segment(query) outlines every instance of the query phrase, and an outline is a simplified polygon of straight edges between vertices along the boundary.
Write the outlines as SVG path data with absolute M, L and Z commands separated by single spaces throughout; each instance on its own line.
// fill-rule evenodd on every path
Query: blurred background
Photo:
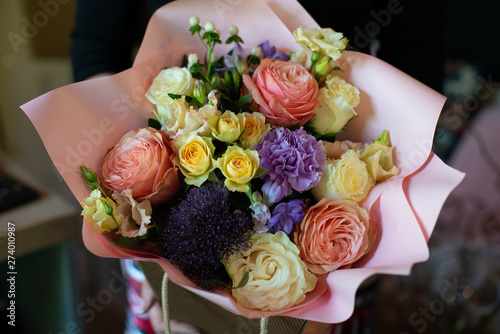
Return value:
M 31 123 L 18 106 L 50 90 L 73 82 L 69 50 L 75 15 L 75 2 L 66 0 L 3 0 L 0 6 L 0 175 L 7 175 L 21 182 L 16 184 L 0 176 L 0 251 L 2 293 L 0 297 L 1 326 L 13 330 L 7 326 L 10 299 L 6 295 L 12 288 L 9 278 L 8 255 L 15 256 L 16 333 L 123 333 L 126 304 L 125 286 L 117 260 L 97 258 L 84 248 L 81 238 L 80 207 L 58 174 Z M 443 40 L 436 49 L 436 55 L 444 53 L 445 61 L 436 78 L 444 78 L 437 88 L 448 98 L 436 130 L 434 150 L 445 162 L 467 174 L 465 181 L 449 196 L 429 243 L 431 255 L 429 261 L 414 266 L 411 277 L 383 276 L 379 278 L 379 289 L 372 304 L 376 306 L 376 323 L 372 327 L 376 333 L 500 333 L 500 148 L 500 66 L 498 60 L 500 48 L 500 24 L 496 16 L 500 5 L 490 1 L 449 1 L 433 12 L 422 12 L 422 21 L 439 13 L 438 18 L 443 24 Z M 360 8 L 360 19 L 354 25 L 350 41 L 362 43 L 359 31 L 372 41 L 368 52 L 376 53 L 383 31 L 396 33 L 398 24 L 405 20 L 405 14 L 396 13 L 387 21 L 376 12 Z M 8 253 L 8 223 L 15 223 L 15 253 Z M 419 43 L 424 43 L 433 36 L 423 34 Z M 427 59 L 410 59 L 426 66 Z M 402 8 L 409 3 L 401 1 Z

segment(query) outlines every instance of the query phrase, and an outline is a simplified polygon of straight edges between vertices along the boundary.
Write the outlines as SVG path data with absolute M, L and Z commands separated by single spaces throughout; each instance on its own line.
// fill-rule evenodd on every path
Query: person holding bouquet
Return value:
M 92 20 L 93 24 L 89 26 L 89 7 L 93 1 L 81 1 L 78 7 L 78 11 L 76 26 L 74 34 L 75 42 L 73 49 L 73 55 L 75 67 L 75 80 L 80 80 L 104 73 L 114 73 L 122 70 L 130 66 L 131 54 L 129 51 L 132 45 L 133 35 L 130 22 L 135 22 L 136 14 L 133 10 L 135 4 L 129 1 L 119 3 L 121 4 L 114 7 L 107 3 L 104 7 L 101 3 L 92 8 Z M 327 331 L 329 326 L 321 324 L 309 324 L 305 330 L 318 333 Z M 107 6 L 113 9 L 109 12 L 96 12 L 94 8 L 102 8 Z M 155 9 L 155 3 L 150 0 L 150 10 Z M 96 20 L 96 13 L 98 19 L 100 16 L 103 20 Z M 111 11 L 114 15 L 108 15 Z M 161 5 L 158 1 L 156 5 Z M 306 7 L 308 3 L 303 3 Z M 325 12 L 323 7 L 321 12 Z M 314 12 L 310 13 L 315 16 Z

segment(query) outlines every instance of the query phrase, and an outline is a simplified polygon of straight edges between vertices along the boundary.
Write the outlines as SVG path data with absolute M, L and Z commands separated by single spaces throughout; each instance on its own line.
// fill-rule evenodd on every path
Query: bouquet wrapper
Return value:
M 429 255 L 427 243 L 445 199 L 463 178 L 463 174 L 449 167 L 433 154 L 431 148 L 434 131 L 444 101 L 444 97 L 383 61 L 361 53 L 345 52 L 340 60 L 344 79 L 358 87 L 361 93 L 361 103 L 356 109 L 359 116 L 339 138 L 370 142 L 385 129 L 389 130 L 391 142 L 396 148 L 396 162 L 401 171 L 399 175 L 377 185 L 362 205 L 369 210 L 378 230 L 378 238 L 371 252 L 352 268 L 332 272 L 310 293 L 305 301 L 292 309 L 279 312 L 263 312 L 241 308 L 229 295 L 210 292 L 197 288 L 177 269 L 166 260 L 147 254 L 121 250 L 83 223 L 82 236 L 86 247 L 95 254 L 102 257 L 133 258 L 156 261 L 167 273 L 172 281 L 232 312 L 250 318 L 280 315 L 330 323 L 337 323 L 347 320 L 353 312 L 356 289 L 367 277 L 378 273 L 408 275 L 413 264 L 425 261 Z M 311 28 L 319 26 L 295 0 L 265 1 L 261 0 L 229 2 L 222 6 L 217 2 L 197 0 L 179 0 L 160 8 L 151 18 L 142 44 L 132 68 L 112 76 L 72 84 L 49 92 L 21 106 L 36 128 L 54 164 L 78 200 L 88 197 L 89 189 L 78 173 L 80 164 L 97 170 L 104 155 L 129 130 L 144 127 L 153 107 L 143 95 L 159 71 L 167 66 L 179 66 L 183 55 L 196 52 L 203 56 L 204 52 L 197 38 L 190 35 L 188 19 L 192 15 L 197 15 L 202 22 L 213 21 L 218 29 L 224 33 L 231 24 L 237 24 L 247 48 L 268 40 L 279 49 L 297 50 L 291 31 L 300 26 Z

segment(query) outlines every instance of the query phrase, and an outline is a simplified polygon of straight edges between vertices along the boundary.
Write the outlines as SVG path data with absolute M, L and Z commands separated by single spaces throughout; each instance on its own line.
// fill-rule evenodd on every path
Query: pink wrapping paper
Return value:
M 389 130 L 391 142 L 396 148 L 396 162 L 401 171 L 399 175 L 377 185 L 362 206 L 367 208 L 379 231 L 376 244 L 370 253 L 352 268 L 332 272 L 302 304 L 284 312 L 260 312 L 242 308 L 228 295 L 208 292 L 197 288 L 167 261 L 146 254 L 129 252 L 117 248 L 84 224 L 82 234 L 86 247 L 97 256 L 150 259 L 156 261 L 166 270 L 172 281 L 234 313 L 253 318 L 277 314 L 330 323 L 337 323 L 347 320 L 353 312 L 356 289 L 368 277 L 378 273 L 406 275 L 414 263 L 425 261 L 429 256 L 427 244 L 444 201 L 453 188 L 462 180 L 464 175 L 447 166 L 430 151 L 435 127 L 445 98 L 388 64 L 370 56 L 354 52 L 345 52 L 341 59 L 342 76 L 361 90 L 361 103 L 356 109 L 359 116 L 339 138 L 369 142 L 385 129 Z M 146 126 L 152 106 L 143 95 L 158 72 L 166 66 L 179 66 L 184 53 L 204 52 L 196 37 L 190 37 L 188 20 L 191 15 L 198 15 L 202 23 L 212 20 L 223 34 L 232 23 L 237 25 L 248 49 L 268 39 L 279 48 L 293 50 L 297 48 L 291 32 L 300 25 L 306 28 L 318 27 L 309 14 L 294 0 L 228 2 L 224 7 L 217 7 L 215 2 L 196 0 L 179 0 L 159 9 L 152 18 L 133 67 L 116 75 L 61 87 L 25 104 L 21 107 L 36 127 L 52 160 L 78 200 L 88 197 L 88 187 L 77 173 L 81 164 L 97 170 L 104 155 L 127 131 Z M 224 50 L 219 48 L 216 52 L 221 55 Z

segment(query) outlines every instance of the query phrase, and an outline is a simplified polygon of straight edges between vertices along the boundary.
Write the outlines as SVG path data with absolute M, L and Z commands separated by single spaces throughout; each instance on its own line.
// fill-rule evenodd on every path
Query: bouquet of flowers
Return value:
M 133 68 L 112 77 L 67 86 L 43 96 L 23 106 L 41 134 L 56 165 L 82 204 L 85 221 L 83 235 L 87 247 L 98 255 L 152 259 L 161 264 L 173 281 L 229 310 L 253 318 L 278 314 L 332 323 L 346 320 L 352 312 L 356 286 L 373 273 L 407 273 L 412 264 L 428 257 L 426 243 L 445 197 L 461 178 L 431 154 L 429 143 L 442 103 L 441 96 L 384 63 L 365 55 L 346 51 L 348 41 L 337 31 L 318 27 L 301 8 L 293 18 L 282 8 L 300 5 L 290 0 L 270 4 L 260 1 L 242 4 L 235 22 L 247 22 L 257 14 L 265 24 L 260 28 L 213 23 L 218 12 L 211 5 L 193 0 L 183 0 L 163 7 L 152 19 Z M 58 121 L 79 114 L 76 132 L 49 122 L 56 116 Z M 50 135 L 49 128 L 61 130 L 57 137 L 73 138 L 65 145 Z M 437 177 L 442 185 L 433 189 L 432 203 L 428 203 L 428 188 Z M 263 41 L 264 32 L 270 24 L 276 32 Z M 401 108 L 422 97 L 426 99 L 402 112 Z M 185 26 L 186 35 L 167 25 Z M 178 39 L 161 35 L 175 30 Z M 384 89 L 380 89 L 379 74 L 384 73 Z M 186 12 L 188 8 L 197 8 L 198 17 Z M 227 38 L 222 46 L 222 31 L 227 31 Z M 172 43 L 166 52 L 165 41 Z

